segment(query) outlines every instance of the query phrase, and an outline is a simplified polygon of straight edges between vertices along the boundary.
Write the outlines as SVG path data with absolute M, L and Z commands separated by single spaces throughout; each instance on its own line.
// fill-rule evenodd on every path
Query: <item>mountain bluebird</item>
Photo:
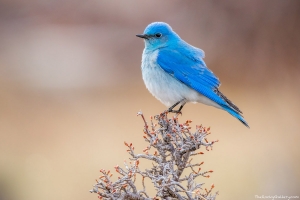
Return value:
M 180 38 L 167 23 L 159 22 L 155 22 L 148 25 L 143 33 L 135 36 L 145 39 L 145 47 L 143 51 L 141 68 L 144 82 L 147 88 L 152 94 L 154 96 L 164 104 L 169 107 L 168 112 L 180 112 L 184 105 L 188 102 L 197 102 L 216 107 L 224 110 L 242 122 L 245 126 L 249 127 L 247 123 L 243 118 L 241 110 L 235 105 L 224 95 L 219 91 L 220 81 L 206 65 L 203 59 L 204 57 L 204 51 L 189 44 Z M 173 110 L 179 103 L 181 107 L 177 110 Z

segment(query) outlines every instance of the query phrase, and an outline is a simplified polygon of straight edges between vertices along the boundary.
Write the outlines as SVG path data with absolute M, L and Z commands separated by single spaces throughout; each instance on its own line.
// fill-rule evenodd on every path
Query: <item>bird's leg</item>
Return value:
M 183 102 L 180 107 L 178 111 L 179 112 L 181 112 L 182 109 L 186 103 L 187 102 Z
M 172 112 L 174 107 L 175 107 L 182 101 L 179 101 L 177 102 L 172 106 L 168 109 L 168 112 Z
M 168 109 L 168 112 L 177 113 L 181 113 L 181 111 L 183 107 L 186 103 L 186 101 L 187 100 L 183 99 L 179 101 L 172 106 Z M 182 103 L 179 109 L 180 110 L 173 110 L 174 106 L 175 107 L 179 104 Z

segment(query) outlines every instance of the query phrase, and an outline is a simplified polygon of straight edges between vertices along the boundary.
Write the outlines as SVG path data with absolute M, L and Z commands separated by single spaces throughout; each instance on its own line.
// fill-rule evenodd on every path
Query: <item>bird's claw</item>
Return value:
M 179 110 L 167 110 L 167 112 L 178 114 L 182 115 L 182 112 Z

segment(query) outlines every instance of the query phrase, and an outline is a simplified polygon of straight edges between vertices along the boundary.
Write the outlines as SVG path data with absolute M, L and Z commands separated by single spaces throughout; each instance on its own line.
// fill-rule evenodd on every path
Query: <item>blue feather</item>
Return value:
M 161 48 L 157 58 L 157 62 L 162 69 L 166 72 L 171 75 L 178 80 L 187 85 L 201 94 L 220 105 L 223 109 L 239 120 L 245 125 L 249 127 L 247 123 L 239 113 L 239 109 L 237 110 L 230 105 L 226 100 L 219 96 L 215 91 L 220 84 L 219 79 L 214 75 L 212 71 L 207 68 L 204 62 L 201 58 L 197 58 L 191 59 L 191 53 L 189 57 L 185 56 L 186 50 L 180 52 L 174 49 L 170 50 L 165 48 Z
M 184 99 L 187 102 L 199 102 L 221 108 L 242 122 L 245 126 L 249 127 L 247 123 L 242 116 L 241 110 L 235 105 L 224 95 L 219 91 L 220 81 L 206 65 L 203 59 L 205 55 L 204 51 L 193 46 L 187 43 L 176 34 L 168 24 L 161 22 L 154 22 L 147 26 L 143 35 L 136 35 L 139 37 L 143 38 L 145 42 L 145 48 L 143 53 L 142 68 L 142 74 L 146 86 L 153 95 L 166 105 L 169 106 L 181 101 Z

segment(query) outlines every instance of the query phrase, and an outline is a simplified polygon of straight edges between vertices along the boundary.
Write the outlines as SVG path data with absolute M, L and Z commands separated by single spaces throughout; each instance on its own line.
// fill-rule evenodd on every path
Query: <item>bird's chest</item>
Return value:
M 170 106 L 181 100 L 183 97 L 180 91 L 184 87 L 182 83 L 174 79 L 174 77 L 164 71 L 157 63 L 158 50 L 150 53 L 143 53 L 142 64 L 142 74 L 144 82 L 147 88 L 151 93 L 154 96 L 167 106 Z
M 158 96 L 161 92 L 165 91 L 164 86 L 165 88 L 168 84 L 169 75 L 165 72 L 161 68 L 157 63 L 158 50 L 150 53 L 143 53 L 142 64 L 142 73 L 143 79 L 147 88 L 154 96 Z

